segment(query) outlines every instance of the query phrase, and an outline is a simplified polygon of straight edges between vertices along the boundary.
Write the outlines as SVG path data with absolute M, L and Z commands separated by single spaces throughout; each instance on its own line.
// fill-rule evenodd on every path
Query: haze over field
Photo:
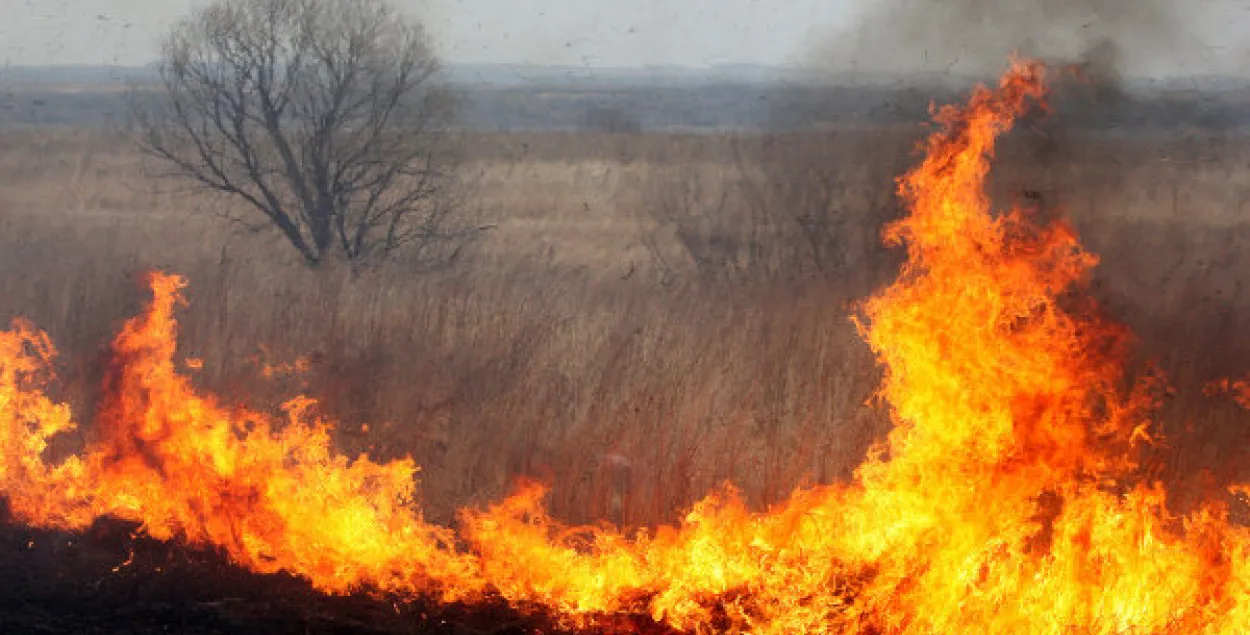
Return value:
M 1142 109 L 1094 112 L 1094 127 L 1185 127 L 1228 129 L 1241 127 L 1250 97 L 1250 45 L 1239 36 L 1250 24 L 1250 6 L 1239 0 L 800 0 L 779 4 L 753 0 L 694 0 L 680 3 L 591 1 L 572 4 L 491 0 L 401 0 L 398 5 L 423 19 L 450 80 L 470 92 L 461 124 L 472 130 L 591 130 L 602 131 L 807 129 L 833 122 L 914 122 L 925 118 L 930 100 L 948 100 L 977 80 L 989 80 L 1014 52 L 1061 64 L 1081 63 L 1103 89 L 1135 91 L 1150 104 Z M 0 0 L 0 9 L 10 18 L 0 25 L 0 54 L 11 66 L 0 71 L 0 123 L 27 125 L 121 122 L 126 117 L 121 91 L 127 79 L 147 74 L 162 35 L 197 5 L 194 0 L 60 0 L 42 3 Z M 871 85 L 867 90 L 829 92 L 828 86 Z M 110 85 L 111 96 L 90 95 L 100 85 Z M 1082 106 L 1063 109 L 1069 115 L 1090 113 Z
M 1250 6 L 1239 0 L 1016 0 L 1001 3 L 987 0 L 793 0 L 783 3 L 758 0 L 614 1 L 598 0 L 570 3 L 493 0 L 404 0 L 398 4 L 425 20 L 441 55 L 451 63 L 502 63 L 580 67 L 705 66 L 724 64 L 799 66 L 838 71 L 994 72 L 1012 49 L 1045 56 L 1077 57 L 1105 42 L 1113 42 L 1125 73 L 1152 76 L 1245 74 L 1250 66 L 1243 34 L 1250 23 Z M 199 5 L 192 0 L 0 0 L 0 58 L 12 65 L 143 65 L 155 59 L 158 41 L 175 21 Z

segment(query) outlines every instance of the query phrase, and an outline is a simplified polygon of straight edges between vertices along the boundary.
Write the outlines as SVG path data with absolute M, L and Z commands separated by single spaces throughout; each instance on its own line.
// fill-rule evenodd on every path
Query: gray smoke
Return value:
M 956 76 L 997 74 L 1013 53 L 1060 63 L 1079 63 L 1099 79 L 1113 80 L 1123 74 L 1154 75 L 1176 63 L 1185 38 L 1183 0 L 861 0 L 861 11 L 848 31 L 830 39 L 836 43 L 823 47 L 814 63 L 834 71 L 855 71 L 867 74 L 941 73 Z

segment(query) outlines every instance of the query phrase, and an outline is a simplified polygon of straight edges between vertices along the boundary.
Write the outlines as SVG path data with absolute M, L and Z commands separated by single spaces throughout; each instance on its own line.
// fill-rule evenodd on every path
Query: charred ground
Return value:
M 258 576 L 231 565 L 218 553 L 136 538 L 134 525 L 103 519 L 82 535 L 32 529 L 13 523 L 6 510 L 0 511 L 0 631 L 15 634 L 46 634 L 145 635 L 163 633 L 186 635 L 241 635 L 258 633 L 316 635 L 497 635 L 565 632 L 541 614 L 522 615 L 501 601 L 465 606 L 380 596 L 363 591 L 352 596 L 329 597 L 312 589 L 306 582 L 283 575 Z M 605 628 L 600 632 L 666 633 L 653 624 L 632 621 Z

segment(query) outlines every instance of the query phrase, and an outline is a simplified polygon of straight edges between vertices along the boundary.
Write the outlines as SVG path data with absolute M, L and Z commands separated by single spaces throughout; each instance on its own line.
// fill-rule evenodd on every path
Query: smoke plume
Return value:
M 820 50 L 820 65 L 837 70 L 876 74 L 942 73 L 957 76 L 994 74 L 1012 53 L 1060 63 L 1082 63 L 1087 71 L 1103 79 L 1114 79 L 1123 74 L 1154 75 L 1175 64 L 1182 39 L 1181 0 L 867 0 L 859 4 L 860 12 L 847 31 Z

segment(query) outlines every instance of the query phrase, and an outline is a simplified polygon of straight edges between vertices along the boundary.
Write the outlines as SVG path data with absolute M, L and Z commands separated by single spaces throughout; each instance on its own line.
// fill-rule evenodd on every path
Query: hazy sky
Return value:
M 841 40 L 850 40 L 860 12 L 874 6 L 905 6 L 905 1 L 888 5 L 870 0 L 399 0 L 400 6 L 424 18 L 441 54 L 447 61 L 623 66 L 651 64 L 701 65 L 724 62 L 837 64 L 822 53 Z M 0 0 L 0 58 L 10 64 L 142 64 L 153 60 L 157 42 L 171 25 L 201 3 L 196 0 Z M 1153 62 L 1147 73 L 1236 72 L 1250 75 L 1250 56 L 1245 53 L 1250 27 L 1250 0 L 1171 0 L 1185 5 L 1179 41 L 1186 63 Z M 942 67 L 932 50 L 917 50 L 914 56 L 903 47 L 908 65 Z M 1001 0 L 1024 7 L 1020 11 L 1045 13 L 1047 0 Z M 944 0 L 905 0 L 931 7 L 941 7 Z M 1098 4 L 1092 0 L 1061 0 L 1069 2 Z M 941 40 L 944 34 L 925 34 Z
M 726 61 L 780 63 L 800 57 L 807 39 L 843 20 L 847 10 L 841 0 L 401 0 L 397 4 L 424 19 L 443 56 L 450 61 L 626 66 L 649 64 L 699 65 Z M 152 60 L 158 39 L 172 23 L 203 3 L 192 0 L 0 0 L 0 56 L 11 64 L 142 64 Z

